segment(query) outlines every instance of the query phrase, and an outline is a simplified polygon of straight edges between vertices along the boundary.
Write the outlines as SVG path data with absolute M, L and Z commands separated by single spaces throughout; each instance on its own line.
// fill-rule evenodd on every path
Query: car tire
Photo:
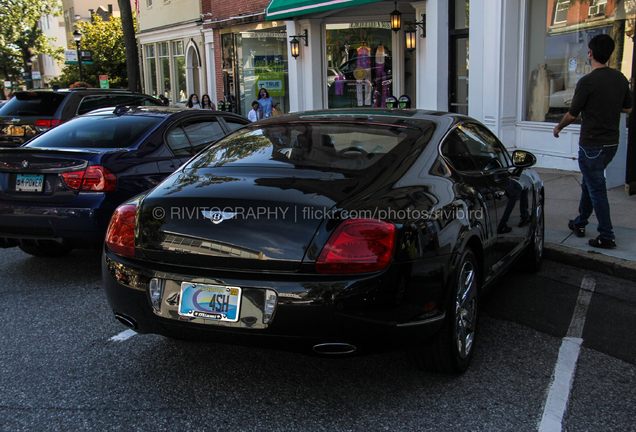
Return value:
M 535 211 L 536 216 L 533 233 L 530 242 L 523 252 L 519 262 L 521 269 L 530 273 L 535 273 L 539 271 L 542 265 L 545 242 L 545 227 L 544 204 L 543 193 L 539 197 Z
M 65 256 L 73 250 L 73 245 L 67 242 L 60 243 L 55 241 L 31 241 L 33 242 L 23 241 L 18 247 L 24 252 L 30 255 L 38 257 L 56 257 Z
M 466 249 L 460 259 L 451 284 L 452 292 L 443 325 L 439 332 L 416 347 L 411 352 L 411 356 L 418 368 L 431 372 L 453 374 L 458 374 L 467 370 L 472 359 L 475 347 L 479 301 L 480 283 L 477 260 L 471 249 Z

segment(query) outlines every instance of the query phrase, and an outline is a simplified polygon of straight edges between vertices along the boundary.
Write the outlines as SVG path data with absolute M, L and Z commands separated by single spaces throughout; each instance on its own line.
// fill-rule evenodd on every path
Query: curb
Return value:
M 544 258 L 553 261 L 572 266 L 584 269 L 603 273 L 631 281 L 636 282 L 636 262 L 607 256 L 595 251 L 582 251 L 564 246 L 546 243 L 544 251 Z

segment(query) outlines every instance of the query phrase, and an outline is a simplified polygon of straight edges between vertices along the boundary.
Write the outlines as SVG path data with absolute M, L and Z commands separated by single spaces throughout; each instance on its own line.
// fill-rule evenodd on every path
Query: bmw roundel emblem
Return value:
M 23 160 L 21 164 L 24 169 L 28 168 L 30 164 L 29 163 L 27 160 Z

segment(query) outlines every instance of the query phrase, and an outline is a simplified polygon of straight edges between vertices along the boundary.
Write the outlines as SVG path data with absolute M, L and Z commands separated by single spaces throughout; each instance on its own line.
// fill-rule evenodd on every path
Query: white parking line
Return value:
M 586 315 L 595 286 L 595 280 L 585 275 L 582 281 L 576 305 L 566 337 L 563 339 L 554 373 L 552 382 L 545 405 L 541 422 L 539 428 L 539 432 L 561 432 L 563 416 L 566 410 L 582 342 L 582 334 L 585 323 Z
M 110 338 L 109 341 L 116 342 L 121 342 L 126 340 L 137 334 L 134 330 L 128 329 Z

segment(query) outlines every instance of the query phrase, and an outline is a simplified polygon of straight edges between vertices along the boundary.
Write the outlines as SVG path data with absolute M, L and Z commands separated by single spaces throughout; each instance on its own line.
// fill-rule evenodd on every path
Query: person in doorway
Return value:
M 616 44 L 608 34 L 601 34 L 592 38 L 588 45 L 588 60 L 593 70 L 589 74 L 581 78 L 577 84 L 570 108 L 561 121 L 552 132 L 557 139 L 562 129 L 572 123 L 581 112 L 582 121 L 579 145 L 579 165 L 582 175 L 582 192 L 579 205 L 579 215 L 568 223 L 568 228 L 574 232 L 577 237 L 584 237 L 589 218 L 594 211 L 598 220 L 598 237 L 589 240 L 589 244 L 594 247 L 607 249 L 616 247 L 607 194 L 605 170 L 617 152 L 621 112 L 631 113 L 632 103 L 628 81 L 622 73 L 606 66 Z
M 195 94 L 191 94 L 188 99 L 187 104 L 186 102 L 186 107 L 192 109 L 202 109 L 202 107 L 200 103 L 199 104 L 198 96 Z
M 259 91 L 258 101 L 260 108 L 260 112 L 259 119 L 267 118 L 271 116 L 273 110 L 278 104 L 274 103 L 273 99 L 269 94 L 266 89 L 262 88 Z
M 216 106 L 215 105 L 211 100 L 209 96 L 210 95 L 204 94 L 201 101 L 202 109 L 212 110 L 216 110 Z
M 258 101 L 253 101 L 252 104 L 252 109 L 248 114 L 248 120 L 252 122 L 258 121 L 260 106 Z

